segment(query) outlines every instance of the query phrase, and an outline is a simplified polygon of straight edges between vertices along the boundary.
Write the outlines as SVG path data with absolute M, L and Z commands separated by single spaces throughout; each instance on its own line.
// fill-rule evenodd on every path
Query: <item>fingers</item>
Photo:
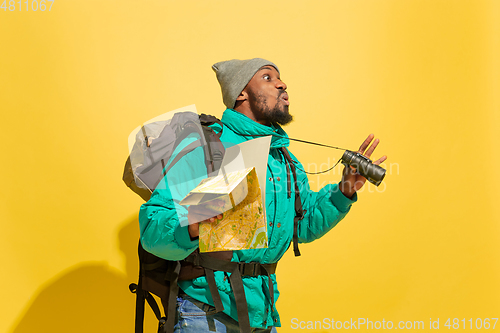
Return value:
M 373 162 L 373 164 L 378 165 L 379 165 L 384 162 L 387 158 L 387 156 L 383 155 L 385 156 L 383 156 L 379 159 L 377 161 Z
M 360 174 L 355 170 L 357 169 L 350 165 L 346 165 L 344 168 L 343 173 L 343 175 L 347 176 L 350 175 L 356 175 Z
M 359 153 L 364 154 L 364 152 L 367 148 L 372 140 L 373 140 L 374 136 L 373 134 L 370 134 L 364 142 L 363 142 L 358 151 Z
M 370 158 L 373 152 L 378 145 L 380 141 L 379 139 L 375 139 L 375 141 L 373 143 L 368 149 L 364 155 L 369 158 Z
M 219 220 L 223 218 L 223 215 L 221 214 L 220 214 L 215 217 L 213 217 L 207 220 L 210 222 L 215 222 L 216 219 L 220 219 Z
M 380 141 L 379 139 L 375 139 L 371 145 L 370 144 L 374 138 L 374 134 L 370 134 L 367 138 L 362 144 L 358 152 L 364 155 L 365 157 L 370 158 L 372 154 L 378 145 L 379 145 Z M 384 156 L 378 160 L 377 161 L 378 163 L 373 162 L 378 165 L 379 164 L 386 160 L 387 158 L 388 157 Z

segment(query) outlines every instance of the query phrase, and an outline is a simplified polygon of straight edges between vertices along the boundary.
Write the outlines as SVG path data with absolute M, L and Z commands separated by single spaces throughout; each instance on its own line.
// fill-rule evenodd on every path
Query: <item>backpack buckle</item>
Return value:
M 239 268 L 239 270 L 242 276 L 257 276 L 259 272 L 258 271 L 260 264 L 255 262 L 251 262 L 249 263 L 240 263 L 238 264 Z
M 164 332 L 166 331 L 166 327 L 165 325 L 167 321 L 167 318 L 165 317 L 161 317 L 163 318 L 160 318 L 158 325 L 158 332 Z

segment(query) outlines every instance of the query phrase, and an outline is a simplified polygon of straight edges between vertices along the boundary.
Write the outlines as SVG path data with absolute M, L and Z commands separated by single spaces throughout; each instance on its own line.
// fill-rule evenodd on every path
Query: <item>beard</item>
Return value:
M 283 109 L 280 109 L 278 104 L 277 103 L 273 109 L 268 109 L 266 110 L 267 120 L 272 123 L 276 123 L 280 125 L 285 125 L 289 123 L 293 120 L 293 116 L 289 113 L 288 109 L 288 105 L 283 105 Z
M 280 95 L 286 91 L 281 91 L 277 98 L 276 103 L 273 108 L 270 108 L 267 103 L 267 99 L 261 94 L 251 94 L 249 100 L 252 109 L 258 112 L 259 118 L 269 123 L 275 123 L 281 125 L 285 125 L 289 123 L 293 120 L 293 116 L 289 112 L 289 106 L 280 103 Z

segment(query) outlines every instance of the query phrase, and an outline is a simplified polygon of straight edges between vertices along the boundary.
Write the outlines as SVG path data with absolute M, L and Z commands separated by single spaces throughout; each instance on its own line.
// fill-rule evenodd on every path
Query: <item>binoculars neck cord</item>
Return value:
M 307 174 L 315 175 L 325 173 L 330 171 L 336 167 L 341 162 L 347 166 L 348 165 L 354 167 L 358 173 L 367 179 L 371 183 L 377 186 L 379 186 L 385 176 L 386 170 L 379 166 L 372 163 L 372 161 L 360 153 L 351 151 L 347 149 L 298 139 L 291 138 L 273 133 L 272 136 L 274 136 L 294 141 L 340 150 L 344 150 L 343 156 L 331 167 L 326 170 L 317 172 L 308 172 L 305 170 L 298 167 L 296 162 L 290 159 L 295 168 Z M 234 132 L 243 137 L 247 136 L 256 137 L 269 136 L 267 135 L 251 135 L 249 134 L 245 135 Z
M 309 144 L 335 149 L 347 151 L 348 149 L 317 143 L 304 140 L 296 139 L 288 137 L 287 137 L 274 133 L 270 135 L 277 137 L 287 139 L 298 142 Z M 333 166 L 326 170 L 318 172 L 308 172 L 305 170 L 298 167 L 296 163 L 294 163 L 296 168 L 307 174 L 311 174 L 312 175 L 325 173 L 330 171 L 336 167 L 342 160 L 342 158 L 340 158 Z M 237 135 L 244 136 L 258 137 L 269 136 L 267 135 L 257 135 L 243 134 L 235 132 Z

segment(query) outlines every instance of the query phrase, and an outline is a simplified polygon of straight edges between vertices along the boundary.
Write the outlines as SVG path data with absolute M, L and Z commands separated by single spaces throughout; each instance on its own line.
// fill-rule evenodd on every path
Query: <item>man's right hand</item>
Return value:
M 188 231 L 191 238 L 195 238 L 199 236 L 199 223 L 204 222 L 214 222 L 218 219 L 219 220 L 223 218 L 223 214 L 218 214 L 211 209 L 203 205 L 191 205 L 188 209 L 188 221 L 189 225 L 188 227 Z

